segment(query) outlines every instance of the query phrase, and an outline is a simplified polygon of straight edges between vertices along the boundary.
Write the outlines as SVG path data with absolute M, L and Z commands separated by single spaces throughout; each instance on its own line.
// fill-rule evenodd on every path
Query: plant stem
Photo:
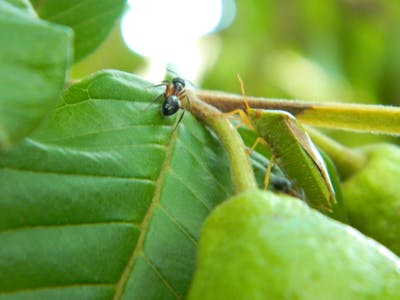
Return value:
M 200 100 L 192 91 L 187 90 L 186 94 L 191 104 L 186 103 L 186 108 L 192 112 L 196 117 L 198 119 L 210 127 L 219 138 L 227 151 L 230 161 L 232 182 L 233 184 L 235 193 L 239 193 L 251 189 L 257 188 L 257 186 L 253 170 L 250 163 L 249 158 L 245 151 L 245 147 L 242 140 L 237 131 L 223 114 L 217 109 Z
M 251 108 L 281 110 L 289 112 L 295 116 L 300 121 L 305 124 L 322 127 L 380 134 L 396 135 L 400 135 L 400 107 L 377 105 L 349 104 L 343 103 L 317 103 L 295 100 L 290 100 L 250 97 L 246 97 Z M 233 94 L 213 91 L 197 90 L 196 95 L 208 103 L 216 107 L 225 113 L 236 109 L 245 109 L 242 96 Z
M 362 168 L 366 161 L 365 155 L 350 149 L 341 144 L 319 131 L 313 128 L 307 127 L 307 131 L 315 144 L 330 156 L 334 163 L 342 179 L 346 179 L 356 172 Z

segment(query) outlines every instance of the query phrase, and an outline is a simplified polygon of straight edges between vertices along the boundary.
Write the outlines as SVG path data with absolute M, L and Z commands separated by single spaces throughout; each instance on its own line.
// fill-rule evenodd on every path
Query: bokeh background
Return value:
M 321 101 L 351 102 L 396 105 L 400 105 L 400 0 L 252 0 L 130 0 L 125 14 L 104 43 L 93 54 L 76 64 L 72 71 L 72 78 L 80 78 L 98 70 L 108 68 L 117 69 L 141 75 L 154 82 L 163 80 L 166 65 L 199 87 L 238 93 L 240 89 L 235 74 L 240 73 L 245 83 L 247 94 L 255 96 Z M 332 132 L 335 137 L 350 145 L 355 145 L 383 140 L 398 141 L 392 138 L 363 135 Z

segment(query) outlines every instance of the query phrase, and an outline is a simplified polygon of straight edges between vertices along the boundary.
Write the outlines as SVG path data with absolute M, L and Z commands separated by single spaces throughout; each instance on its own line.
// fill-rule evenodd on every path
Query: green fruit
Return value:
M 308 207 L 303 202 L 289 196 L 277 195 L 267 191 L 253 190 L 232 198 L 215 209 L 205 222 L 199 243 L 197 268 L 188 299 L 192 300 L 227 299 L 317 299 L 400 299 L 400 259 L 384 247 L 363 235 L 351 227 L 335 221 Z
M 359 150 L 366 155 L 367 159 L 366 165 L 358 172 L 342 184 L 343 197 L 350 221 L 352 225 L 367 235 L 375 239 L 388 247 L 398 255 L 400 255 L 400 148 L 396 146 L 387 144 L 381 144 L 367 147 Z

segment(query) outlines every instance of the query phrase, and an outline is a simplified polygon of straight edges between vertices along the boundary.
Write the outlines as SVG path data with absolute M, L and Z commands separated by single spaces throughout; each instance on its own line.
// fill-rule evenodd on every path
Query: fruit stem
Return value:
M 330 103 L 321 103 L 296 100 L 291 100 L 255 97 L 247 96 L 249 106 L 254 109 L 260 109 L 283 110 L 292 114 L 302 123 L 314 126 L 339 129 L 362 132 L 366 132 L 378 134 L 400 135 L 400 107 L 377 105 L 353 104 L 328 102 Z M 223 92 L 202 90 L 195 90 L 196 95 L 207 103 L 217 108 L 223 112 L 228 112 L 237 109 L 245 109 L 244 102 L 242 96 Z
M 185 107 L 198 119 L 210 127 L 219 138 L 227 151 L 230 161 L 232 182 L 233 184 L 235 193 L 240 193 L 248 190 L 257 188 L 257 186 L 253 170 L 250 163 L 249 157 L 245 151 L 245 147 L 241 138 L 237 131 L 226 117 L 216 108 L 207 104 L 201 100 L 191 91 L 187 89 L 186 94 L 189 100 L 189 103 L 184 103 Z
M 306 127 L 309 134 L 313 142 L 322 150 L 328 154 L 333 161 L 337 169 L 342 180 L 346 179 L 356 172 L 361 169 L 366 162 L 366 156 L 349 148 L 348 148 L 341 144 L 324 134 L 322 132 L 310 127 Z

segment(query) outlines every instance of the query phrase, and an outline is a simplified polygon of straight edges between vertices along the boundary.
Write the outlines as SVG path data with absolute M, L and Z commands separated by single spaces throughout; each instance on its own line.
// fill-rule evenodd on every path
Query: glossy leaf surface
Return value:
M 0 299 L 78 299 L 174 299 L 182 297 L 187 291 L 195 265 L 195 253 L 201 225 L 212 208 L 231 194 L 229 168 L 226 156 L 219 142 L 187 112 L 177 130 L 173 131 L 176 115 L 165 119 L 160 113 L 160 102 L 145 110 L 145 108 L 162 90 L 132 75 L 114 71 L 102 71 L 71 87 L 65 92 L 62 103 L 36 133 L 11 151 L 0 156 L 0 245 Z
M 0 109 L 0 150 L 8 147 L 30 133 L 37 126 L 47 112 L 55 106 L 61 94 L 72 55 L 72 32 L 69 28 L 46 22 L 38 19 L 27 1 L 0 1 L 0 8 Z

